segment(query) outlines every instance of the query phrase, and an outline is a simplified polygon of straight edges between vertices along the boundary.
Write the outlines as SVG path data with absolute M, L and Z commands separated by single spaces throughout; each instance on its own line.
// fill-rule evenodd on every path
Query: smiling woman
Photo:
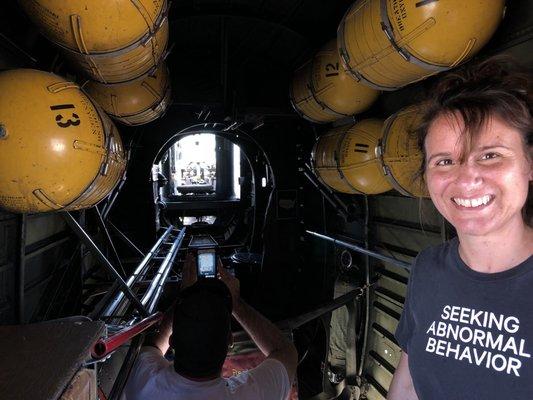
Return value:
M 526 202 L 531 171 L 531 164 L 519 131 L 509 126 L 499 118 L 493 117 L 487 120 L 467 152 L 465 150 L 468 135 L 463 134 L 465 128 L 461 115 L 454 114 L 439 116 L 431 125 L 425 143 L 428 160 L 425 173 L 426 180 L 433 202 L 442 215 L 451 223 L 460 234 L 481 235 L 493 234 L 510 227 L 520 226 L 523 222 L 521 212 Z
M 404 310 L 396 332 L 396 338 L 403 351 L 388 394 L 389 400 L 469 398 L 487 400 L 505 398 L 531 398 L 533 391 L 533 319 L 530 312 L 533 302 L 530 293 L 533 286 L 533 238 L 531 196 L 531 186 L 533 179 L 531 77 L 508 59 L 500 57 L 464 68 L 445 77 L 432 92 L 433 97 L 424 104 L 421 122 L 417 132 L 423 159 L 419 175 L 423 176 L 433 203 L 443 216 L 457 230 L 457 237 L 439 246 L 427 249 L 419 254 L 412 268 Z M 482 321 L 484 314 L 517 322 L 512 331 Z M 449 317 L 449 309 L 456 310 L 457 315 L 475 315 L 474 319 L 458 319 L 452 324 Z
M 503 158 L 507 161 L 511 155 L 523 162 L 526 173 L 531 173 L 531 166 L 533 146 L 533 125 L 531 117 L 531 108 L 532 82 L 529 74 L 507 57 L 500 56 L 448 75 L 439 82 L 431 98 L 424 105 L 422 119 L 416 133 L 418 137 L 419 148 L 424 156 L 418 174 L 424 176 L 426 183 L 430 183 L 428 177 L 435 168 L 460 164 L 468 165 L 467 158 L 477 155 L 483 161 L 482 165 L 492 165 Z M 531 186 L 526 180 L 526 201 L 522 210 L 524 220 L 531 226 L 533 222 L 533 208 Z M 450 135 L 442 135 L 443 131 L 452 133 Z M 426 138 L 433 131 L 433 138 Z M 505 143 L 509 144 L 511 148 L 506 148 Z

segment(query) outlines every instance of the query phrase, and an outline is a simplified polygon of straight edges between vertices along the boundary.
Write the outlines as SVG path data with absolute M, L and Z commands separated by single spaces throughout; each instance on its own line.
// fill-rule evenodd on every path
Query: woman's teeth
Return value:
M 452 198 L 453 201 L 457 204 L 461 206 L 470 208 L 477 207 L 488 204 L 491 199 L 491 195 L 485 195 L 485 196 L 478 198 L 474 199 L 470 199 Z

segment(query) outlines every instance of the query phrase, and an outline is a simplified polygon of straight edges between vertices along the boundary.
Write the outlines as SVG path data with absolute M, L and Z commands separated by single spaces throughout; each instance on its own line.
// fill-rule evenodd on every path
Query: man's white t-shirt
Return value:
M 165 359 L 159 349 L 147 346 L 142 348 L 136 361 L 122 395 L 121 400 L 178 400 L 182 399 L 191 400 L 220 400 L 227 399 L 250 400 L 286 400 L 291 387 L 286 369 L 282 363 L 273 359 L 267 359 L 257 367 L 230 378 L 218 378 L 213 380 L 200 382 L 187 379 L 174 371 L 173 364 Z

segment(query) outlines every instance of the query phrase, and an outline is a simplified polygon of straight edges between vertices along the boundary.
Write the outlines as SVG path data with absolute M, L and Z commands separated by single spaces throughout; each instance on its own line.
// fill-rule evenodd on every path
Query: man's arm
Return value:
M 400 360 L 393 377 L 388 393 L 387 400 L 418 400 L 413 384 L 408 365 L 408 353 L 402 352 Z
M 292 342 L 288 340 L 276 326 L 240 298 L 240 288 L 239 281 L 225 270 L 222 266 L 219 270 L 221 278 L 230 290 L 233 298 L 233 315 L 250 336 L 254 342 L 266 357 L 278 360 L 284 365 L 287 371 L 290 383 L 292 383 L 296 372 L 298 357 L 297 351 Z
M 155 347 L 159 349 L 164 356 L 168 350 L 169 346 L 169 339 L 172 333 L 173 309 L 172 305 L 165 313 L 162 321 L 159 326 L 157 331 L 146 334 L 143 346 L 150 346 Z

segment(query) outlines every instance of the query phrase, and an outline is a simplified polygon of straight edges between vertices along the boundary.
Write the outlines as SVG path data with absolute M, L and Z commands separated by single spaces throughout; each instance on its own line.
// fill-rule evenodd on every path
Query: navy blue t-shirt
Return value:
M 396 332 L 396 339 L 409 358 L 409 368 L 419 400 L 533 400 L 533 255 L 522 263 L 506 271 L 490 274 L 477 272 L 469 268 L 459 257 L 457 238 L 441 245 L 424 250 L 418 256 L 412 268 L 404 310 Z

